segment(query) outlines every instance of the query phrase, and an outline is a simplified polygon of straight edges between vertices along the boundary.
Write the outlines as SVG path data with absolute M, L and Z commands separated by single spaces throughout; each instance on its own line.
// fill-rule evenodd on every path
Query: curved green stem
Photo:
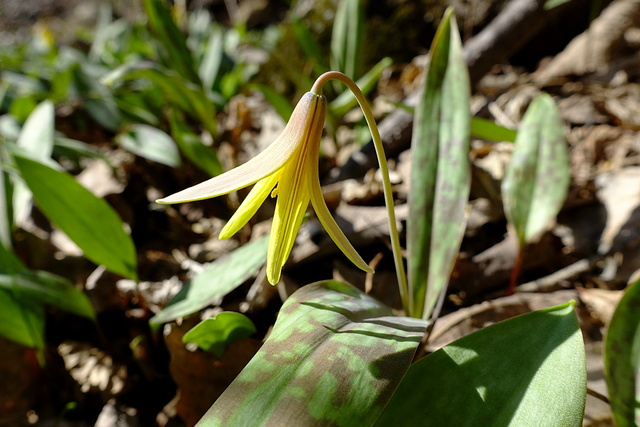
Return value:
M 316 80 L 310 92 L 320 95 L 322 94 L 322 88 L 329 80 L 337 80 L 346 85 L 356 98 L 363 112 L 373 140 L 378 162 L 380 166 L 383 184 L 385 204 L 387 208 L 390 232 L 391 244 L 399 287 L 404 310 L 406 315 L 410 315 L 408 301 L 408 284 L 402 256 L 399 236 L 394 207 L 394 203 L 387 162 L 382 141 L 371 109 L 364 95 L 354 81 L 344 74 L 336 71 L 331 71 L 323 74 Z

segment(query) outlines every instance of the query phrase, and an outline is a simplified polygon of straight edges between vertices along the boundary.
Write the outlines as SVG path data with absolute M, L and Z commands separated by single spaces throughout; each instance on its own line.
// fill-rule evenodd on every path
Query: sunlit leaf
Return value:
M 210 351 L 220 357 L 231 343 L 237 340 L 248 337 L 255 333 L 256 329 L 252 321 L 243 314 L 235 312 L 222 312 L 211 318 L 206 319 L 194 327 L 185 334 L 181 340 L 185 343 L 195 343 L 200 348 L 206 351 Z
M 567 194 L 570 177 L 568 154 L 561 116 L 552 98 L 546 94 L 541 94 L 532 101 L 523 118 L 514 146 L 513 153 L 502 184 L 502 191 L 505 213 L 509 221 L 513 226 L 521 246 L 535 238 L 550 225 L 562 206 Z
M 50 101 L 42 101 L 33 111 L 25 122 L 18 138 L 17 144 L 25 149 L 39 159 L 45 159 L 50 157 L 53 149 L 54 135 L 54 104 Z
M 460 339 L 413 364 L 377 422 L 376 426 L 577 426 L 581 426 L 586 394 L 586 366 L 583 340 L 574 311 L 575 302 L 571 302 L 563 305 L 519 316 L 488 327 Z
M 191 279 L 166 307 L 150 319 L 150 323 L 165 323 L 196 312 L 210 305 L 217 305 L 221 303 L 223 297 L 243 283 L 257 271 L 266 261 L 268 241 L 268 235 L 245 245 L 212 263 L 203 271 Z
M 271 334 L 261 349 L 199 422 L 200 426 L 234 426 L 257 425 L 314 426 L 338 425 L 343 426 L 368 426 L 374 421 L 406 371 L 426 328 L 426 323 L 418 319 L 393 316 L 389 308 L 354 288 L 340 282 L 328 281 L 304 286 L 288 298 L 282 308 Z
M 125 277 L 136 278 L 136 255 L 134 246 L 130 237 L 125 231 L 122 221 L 112 207 L 103 200 L 97 197 L 78 183 L 68 174 L 51 168 L 34 160 L 14 154 L 14 159 L 23 179 L 31 190 L 36 203 L 42 212 L 83 250 L 86 257 L 97 264 L 102 264 L 108 269 Z
M 640 281 L 637 281 L 627 288 L 614 313 L 605 340 L 605 376 L 609 393 L 609 399 L 614 417 L 616 426 L 635 426 L 640 425 L 640 312 Z
M 122 147 L 135 154 L 153 161 L 172 167 L 177 167 L 181 165 L 181 161 L 178 149 L 174 140 L 164 132 L 156 128 L 149 126 L 140 124 L 130 125 L 126 133 L 119 134 L 116 138 L 116 142 Z
M 466 221 L 465 210 L 470 188 L 470 165 L 468 156 L 470 148 L 470 113 L 469 108 L 470 90 L 469 77 L 453 12 L 450 7 L 446 13 L 432 44 L 431 57 L 423 95 L 416 110 L 412 141 L 411 189 L 409 195 L 409 216 L 407 224 L 408 273 L 409 285 L 409 305 L 412 316 L 429 318 L 441 292 L 446 288 L 458 252 Z

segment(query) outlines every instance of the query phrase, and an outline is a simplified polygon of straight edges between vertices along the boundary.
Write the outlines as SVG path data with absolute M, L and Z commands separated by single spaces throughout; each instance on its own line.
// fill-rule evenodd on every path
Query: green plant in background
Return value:
M 461 339 L 412 365 L 412 358 L 428 326 L 427 319 L 447 283 L 460 242 L 469 182 L 469 88 L 453 13 L 449 9 L 434 41 L 425 93 L 417 114 L 417 134 L 414 138 L 414 165 L 424 173 L 412 175 L 412 192 L 434 194 L 433 199 L 423 200 L 410 212 L 410 220 L 427 230 L 408 249 L 408 262 L 419 274 L 409 284 L 405 276 L 384 152 L 370 108 L 356 84 L 342 73 L 324 73 L 297 107 L 283 135 L 296 137 L 282 137 L 255 159 L 227 173 L 161 200 L 168 203 L 213 197 L 260 180 L 239 210 L 242 221 L 231 224 L 234 232 L 256 211 L 249 208 L 275 192 L 278 197 L 301 181 L 317 161 L 316 137 L 323 125 L 313 106 L 324 102 L 321 89 L 330 79 L 342 82 L 353 92 L 367 119 L 381 167 L 399 285 L 407 317 L 393 316 L 389 308 L 344 283 L 329 281 L 308 285 L 294 293 L 283 305 L 273 331 L 262 348 L 206 414 L 199 425 L 263 425 L 274 423 L 289 425 L 417 425 L 474 425 L 478 422 L 525 425 L 541 421 L 546 425 L 580 425 L 584 408 L 586 376 L 584 349 L 572 302 L 505 321 Z M 271 240 L 291 241 L 297 231 L 299 220 L 286 230 L 278 228 L 278 207 Z M 295 146 L 273 152 L 269 149 L 288 143 Z M 298 149 L 306 162 L 288 155 Z M 436 239 L 449 245 L 443 249 L 430 243 Z M 269 167 L 253 167 L 270 158 Z M 303 212 L 308 202 L 307 197 L 299 207 Z M 283 261 L 271 267 L 280 270 Z M 272 284 L 279 274 L 268 277 Z M 427 146 L 421 154 L 418 144 Z M 286 130 L 300 128 L 297 133 Z
M 509 286 L 508 294 L 514 293 L 521 266 L 526 245 L 540 236 L 559 212 L 566 198 L 570 179 L 569 161 L 561 116 L 553 100 L 549 95 L 541 94 L 533 100 L 524 116 L 515 141 L 512 159 L 506 171 L 502 186 L 502 193 L 505 213 L 510 225 L 510 232 L 515 234 L 518 244 L 518 251 Z
M 636 281 L 628 286 L 613 315 L 605 339 L 604 355 L 605 369 L 605 377 L 609 394 L 609 399 L 614 417 L 615 425 L 620 427 L 627 426 L 637 426 L 640 422 L 640 390 L 638 386 L 640 379 L 640 312 L 638 308 L 640 301 L 640 281 Z

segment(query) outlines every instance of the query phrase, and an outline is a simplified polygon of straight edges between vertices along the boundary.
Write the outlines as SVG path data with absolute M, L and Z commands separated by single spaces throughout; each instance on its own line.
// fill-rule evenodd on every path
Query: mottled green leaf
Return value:
M 231 343 L 237 340 L 251 336 L 256 332 L 256 328 L 251 320 L 243 314 L 235 312 L 222 312 L 213 317 L 206 319 L 198 324 L 186 333 L 182 339 L 183 343 L 194 343 L 203 350 L 212 352 L 220 357 Z
M 199 76 L 202 81 L 203 87 L 210 91 L 214 87 L 214 83 L 218 80 L 219 76 L 218 77 L 224 54 L 224 28 L 217 26 L 213 27 L 205 49 L 204 55 L 198 69 Z
M 368 426 L 374 421 L 406 371 L 426 328 L 426 323 L 418 319 L 393 316 L 389 308 L 354 288 L 340 282 L 328 281 L 304 286 L 288 298 L 282 308 L 271 334 L 261 349 L 201 420 L 200 426 L 259 426 L 272 425 L 295 426 Z
M 513 154 L 502 184 L 502 193 L 505 213 L 510 223 L 514 228 L 521 247 L 535 238 L 548 227 L 559 211 L 566 197 L 570 178 L 569 163 L 566 142 L 564 135 L 562 119 L 553 99 L 548 94 L 541 94 L 533 100 L 523 118 L 514 146 Z
M 640 425 L 640 281 L 637 281 L 628 287 L 618 305 L 611 320 L 605 341 L 605 376 L 609 393 L 609 399 L 614 417 L 616 426 L 621 427 Z
M 206 269 L 191 279 L 166 307 L 150 319 L 150 323 L 165 323 L 196 312 L 210 305 L 217 305 L 221 303 L 223 297 L 238 287 L 259 269 L 266 261 L 268 241 L 268 235 L 245 245 L 211 263 Z
M 426 77 L 424 93 L 416 109 L 412 141 L 411 190 L 409 194 L 409 216 L 407 224 L 407 233 L 409 296 L 410 315 L 427 319 L 431 314 L 439 296 L 446 288 L 460 245 L 466 221 L 465 209 L 470 188 L 470 169 L 469 156 L 470 145 L 469 77 L 453 12 L 451 7 L 446 13 L 434 39 L 431 50 L 431 60 Z
M 174 140 L 164 132 L 156 128 L 147 125 L 139 124 L 129 126 L 126 133 L 119 134 L 116 138 L 116 142 L 124 148 L 137 155 L 162 164 L 172 167 L 179 167 L 181 163 L 180 155 L 178 149 Z
M 14 159 L 23 179 L 33 193 L 36 204 L 45 215 L 64 232 L 83 250 L 86 257 L 95 263 L 104 265 L 108 269 L 127 278 L 136 278 L 136 255 L 133 243 L 129 235 L 125 232 L 122 221 L 110 205 L 90 192 L 78 183 L 69 174 L 55 170 L 41 163 L 19 155 L 13 155 Z
M 574 311 L 575 302 L 570 303 L 523 315 L 501 322 L 459 339 L 413 364 L 378 420 L 376 426 L 563 426 L 581 426 L 586 394 L 586 366 L 583 340 Z

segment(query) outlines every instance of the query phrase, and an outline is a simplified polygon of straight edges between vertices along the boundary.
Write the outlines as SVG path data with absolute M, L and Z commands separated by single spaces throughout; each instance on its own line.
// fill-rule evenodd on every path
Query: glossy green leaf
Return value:
M 186 38 L 176 25 L 166 7 L 166 2 L 159 0 L 143 0 L 143 5 L 147 14 L 148 24 L 152 33 L 157 39 L 165 50 L 164 60 L 166 64 L 179 73 L 181 77 L 199 85 L 201 84 L 199 77 L 197 73 L 192 55 L 187 46 Z
M 251 320 L 243 314 L 235 312 L 221 312 L 215 316 L 204 320 L 187 332 L 182 339 L 183 343 L 195 343 L 200 348 L 206 351 L 210 351 L 220 357 L 231 343 L 237 340 L 251 336 L 256 332 L 256 328 Z
M 96 317 L 92 306 L 86 295 L 66 279 L 51 273 L 43 271 L 37 271 L 25 270 L 20 272 L 8 273 L 0 273 L 0 288 L 19 293 L 21 297 L 44 304 L 52 305 L 72 313 L 92 319 Z
M 210 175 L 215 176 L 223 172 L 222 166 L 213 147 L 204 145 L 199 136 L 192 131 L 176 111 L 170 111 L 168 115 L 172 135 L 176 143 L 180 150 L 191 162 Z
M 614 417 L 616 426 L 621 427 L 640 425 L 640 290 L 640 281 L 637 281 L 627 288 L 614 313 L 605 340 L 605 351 L 604 355 L 605 367 L 605 376 L 609 393 L 609 399 Z
M 476 138 L 484 139 L 488 141 L 499 142 L 515 142 L 517 131 L 499 125 L 492 121 L 476 117 L 471 118 L 471 135 Z
M 86 257 L 95 263 L 104 265 L 108 269 L 127 278 L 136 278 L 136 255 L 134 246 L 130 237 L 125 231 L 122 221 L 110 205 L 90 192 L 78 183 L 69 174 L 58 171 L 31 159 L 14 154 L 14 159 L 22 177 L 32 192 L 36 203 L 42 212 L 83 250 Z
M 575 302 L 571 302 L 563 305 L 519 316 L 493 325 L 457 340 L 413 364 L 378 420 L 375 426 L 564 426 L 581 426 L 586 395 L 586 366 L 583 340 L 574 311 Z
M 179 167 L 181 163 L 180 155 L 178 149 L 174 140 L 164 132 L 156 128 L 150 126 L 139 124 L 134 124 L 129 127 L 126 133 L 122 133 L 116 137 L 116 142 L 125 149 L 137 155 L 156 162 L 172 167 Z
M 470 113 L 469 108 L 470 90 L 469 77 L 453 12 L 450 7 L 446 13 L 434 39 L 431 50 L 431 61 L 427 72 L 424 92 L 416 110 L 412 141 L 411 190 L 409 194 L 409 216 L 407 224 L 408 273 L 409 285 L 409 307 L 411 316 L 429 318 L 439 296 L 446 288 L 460 245 L 466 221 L 465 209 L 470 189 Z
M 521 246 L 535 238 L 548 227 L 559 211 L 566 198 L 570 177 L 568 154 L 561 116 L 552 98 L 546 94 L 541 94 L 532 101 L 523 118 L 514 146 L 513 154 L 502 184 L 502 193 L 505 213 L 515 232 Z
M 206 269 L 191 279 L 166 307 L 150 319 L 150 323 L 164 323 L 186 316 L 211 305 L 219 305 L 223 297 L 243 283 L 265 264 L 267 254 L 268 235 L 243 246 L 211 263 Z
M 271 334 L 261 349 L 205 415 L 198 426 L 257 426 L 272 425 L 295 426 L 368 426 L 374 421 L 406 371 L 426 328 L 426 323 L 418 319 L 393 316 L 389 308 L 354 288 L 340 282 L 326 281 L 302 287 L 285 301 Z

